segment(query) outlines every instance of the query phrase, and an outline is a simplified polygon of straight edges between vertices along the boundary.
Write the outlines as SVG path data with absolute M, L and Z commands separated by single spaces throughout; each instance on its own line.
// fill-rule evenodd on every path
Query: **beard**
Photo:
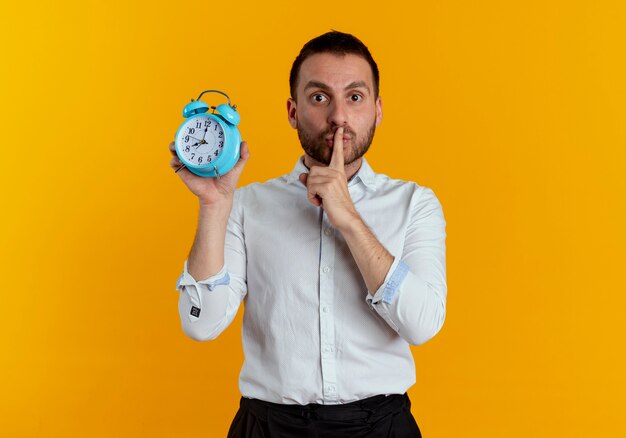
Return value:
M 330 164 L 332 153 L 331 149 L 327 144 L 326 139 L 329 135 L 334 134 L 336 128 L 330 128 L 316 135 L 298 126 L 297 129 L 299 139 L 305 153 L 317 161 L 326 165 Z M 374 122 L 363 138 L 358 137 L 354 131 L 347 127 L 344 128 L 344 134 L 351 136 L 349 150 L 345 153 L 344 160 L 344 164 L 348 165 L 360 158 L 366 153 L 372 143 L 376 127 L 376 123 Z

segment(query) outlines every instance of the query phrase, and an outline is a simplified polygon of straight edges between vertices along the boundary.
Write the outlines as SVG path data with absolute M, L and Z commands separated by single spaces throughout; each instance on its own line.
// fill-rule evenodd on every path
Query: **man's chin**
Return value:
M 327 165 L 330 163 L 330 159 L 332 155 L 331 150 L 326 147 L 322 149 L 319 148 L 314 150 L 308 149 L 303 147 L 304 152 L 313 160 L 319 163 Z

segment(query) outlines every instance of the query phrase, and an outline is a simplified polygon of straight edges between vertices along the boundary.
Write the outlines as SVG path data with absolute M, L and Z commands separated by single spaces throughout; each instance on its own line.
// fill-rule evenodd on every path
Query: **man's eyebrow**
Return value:
M 319 88 L 328 91 L 330 90 L 330 87 L 322 82 L 311 80 L 305 85 L 304 89 L 305 91 L 310 88 Z
M 322 82 L 311 80 L 305 85 L 304 89 L 305 91 L 310 88 L 318 88 L 327 91 L 331 91 L 330 87 Z M 344 90 L 347 90 L 357 88 L 365 88 L 369 92 L 370 90 L 365 81 L 354 81 L 345 87 Z
M 365 82 L 366 81 L 357 81 L 353 82 L 346 87 L 345 86 L 345 90 L 357 88 L 365 88 L 368 92 L 370 91 L 369 88 Z

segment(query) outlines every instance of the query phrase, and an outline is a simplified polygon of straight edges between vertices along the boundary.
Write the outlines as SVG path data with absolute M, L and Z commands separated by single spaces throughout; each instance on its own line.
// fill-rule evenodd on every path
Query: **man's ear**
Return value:
M 296 129 L 297 127 L 297 122 L 296 103 L 294 99 L 290 98 L 287 101 L 288 120 L 292 128 Z
M 378 127 L 382 121 L 383 116 L 382 105 L 382 100 L 381 95 L 377 97 L 375 107 L 376 105 L 376 127 Z

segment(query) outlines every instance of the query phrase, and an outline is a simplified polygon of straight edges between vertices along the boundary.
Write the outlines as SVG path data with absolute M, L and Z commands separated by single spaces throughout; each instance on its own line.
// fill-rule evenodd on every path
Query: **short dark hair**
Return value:
M 357 38 L 353 35 L 332 30 L 311 40 L 304 45 L 292 65 L 289 82 L 291 96 L 295 101 L 297 83 L 301 64 L 309 57 L 315 54 L 322 53 L 330 53 L 340 55 L 354 54 L 362 57 L 367 61 L 371 68 L 373 76 L 374 88 L 374 95 L 377 99 L 379 92 L 379 71 L 377 65 L 367 47 Z

